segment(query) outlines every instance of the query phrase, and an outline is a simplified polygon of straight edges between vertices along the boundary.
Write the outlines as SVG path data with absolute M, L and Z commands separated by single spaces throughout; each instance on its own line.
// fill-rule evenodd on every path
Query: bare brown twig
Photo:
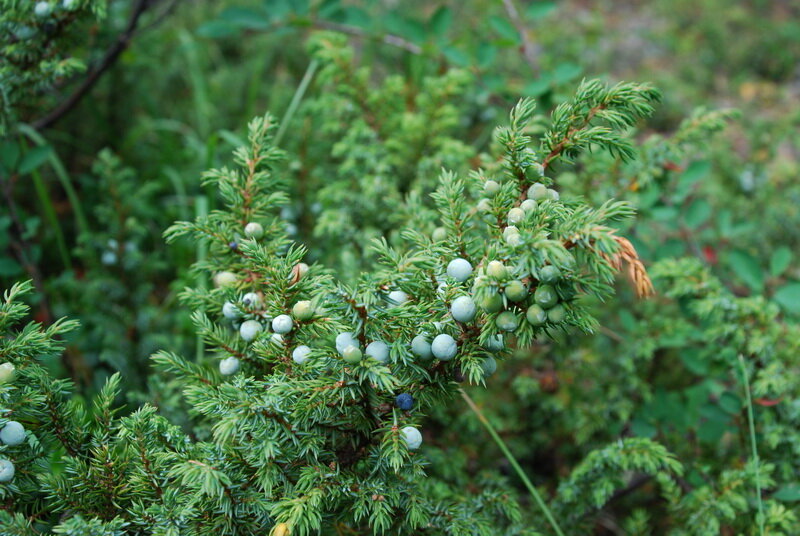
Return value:
M 536 73 L 539 72 L 538 55 L 535 46 L 531 40 L 528 30 L 515 5 L 513 0 L 503 0 L 504 6 L 510 20 L 519 34 L 522 42 L 523 54 L 532 71 Z

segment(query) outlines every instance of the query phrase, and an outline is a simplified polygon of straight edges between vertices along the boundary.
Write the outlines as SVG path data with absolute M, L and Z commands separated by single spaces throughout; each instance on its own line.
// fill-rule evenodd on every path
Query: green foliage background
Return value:
M 575 534 L 796 534 L 800 498 L 797 370 L 800 305 L 800 159 L 799 116 L 800 9 L 793 1 L 727 0 L 444 2 L 247 1 L 154 2 L 142 15 L 128 45 L 78 104 L 52 125 L 41 122 L 79 87 L 126 28 L 141 2 L 78 0 L 75 15 L 55 30 L 31 14 L 32 3 L 3 0 L 0 18 L 0 81 L 3 99 L 0 168 L 4 197 L 0 212 L 0 287 L 33 278 L 33 317 L 46 325 L 63 316 L 80 321 L 81 328 L 63 333 L 65 352 L 54 352 L 43 362 L 53 375 L 74 380 L 78 400 L 96 394 L 117 371 L 127 388 L 111 402 L 128 412 L 147 400 L 173 424 L 190 430 L 198 421 L 179 398 L 181 387 L 150 366 L 150 355 L 163 348 L 213 367 L 177 294 L 187 286 L 211 287 L 207 276 L 188 269 L 208 252 L 188 240 L 166 246 L 161 233 L 176 220 L 191 220 L 223 206 L 216 189 L 197 180 L 205 169 L 226 166 L 230 152 L 246 140 L 245 124 L 270 109 L 279 119 L 294 110 L 277 143 L 289 156 L 279 169 L 289 184 L 289 202 L 281 214 L 290 237 L 308 246 L 307 262 L 322 262 L 345 280 L 354 281 L 378 260 L 370 239 L 385 236 L 390 246 L 400 243 L 399 229 L 411 224 L 426 234 L 435 230 L 431 198 L 442 167 L 464 176 L 470 168 L 496 166 L 499 147 L 491 132 L 521 96 L 534 97 L 539 105 L 529 133 L 543 134 L 548 113 L 569 100 L 582 79 L 648 81 L 664 95 L 652 118 L 631 129 L 637 158 L 629 163 L 602 151 L 580 153 L 571 164 L 559 163 L 551 173 L 563 196 L 598 206 L 610 198 L 629 201 L 638 215 L 619 230 L 633 242 L 654 280 L 657 296 L 639 301 L 623 277 L 614 298 L 591 305 L 600 327 L 596 334 L 564 333 L 511 356 L 487 385 L 465 387 L 546 498 L 563 527 Z M 474 414 L 459 400 L 437 410 L 424 429 L 431 475 L 461 489 L 512 490 L 529 513 L 535 507 Z M 747 409 L 751 407 L 761 467 L 755 470 Z M 756 478 L 762 491 L 765 533 L 757 521 Z M 535 512 L 526 524 L 547 535 L 549 528 Z M 753 393 L 748 405 L 743 373 Z

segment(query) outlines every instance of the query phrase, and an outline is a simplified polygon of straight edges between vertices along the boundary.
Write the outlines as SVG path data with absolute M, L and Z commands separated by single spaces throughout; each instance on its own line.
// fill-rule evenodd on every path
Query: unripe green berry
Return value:
M 290 280 L 298 280 L 305 276 L 309 270 L 309 266 L 305 263 L 300 262 L 293 267 L 292 272 L 290 276 Z
M 241 324 L 239 330 L 241 338 L 246 341 L 250 341 L 254 340 L 263 329 L 263 328 L 259 322 L 254 320 L 247 320 Z
M 492 313 L 501 311 L 504 307 L 504 303 L 502 297 L 497 293 L 492 293 L 487 295 L 482 299 L 480 304 L 481 308 L 488 312 Z
M 409 450 L 416 450 L 421 446 L 422 442 L 422 438 L 421 434 L 418 429 L 412 426 L 408 426 L 401 429 L 401 435 Z
M 531 199 L 537 201 L 545 199 L 547 195 L 547 188 L 544 184 L 538 183 L 534 183 L 528 188 L 527 195 L 528 199 Z
M 547 317 L 550 322 L 555 324 L 563 322 L 566 317 L 566 311 L 565 307 L 561 304 L 557 304 L 547 311 Z
M 0 385 L 13 381 L 15 377 L 15 368 L 13 364 L 8 362 L 0 364 Z
M 484 191 L 487 195 L 492 196 L 496 195 L 500 189 L 500 184 L 493 180 L 487 180 L 484 184 Z
M 50 15 L 52 11 L 51 5 L 46 1 L 40 1 L 35 4 L 34 8 L 34 12 L 36 16 L 44 18 Z
M 412 353 L 424 360 L 430 360 L 433 356 L 430 343 L 424 335 L 417 335 L 412 339 L 411 344 L 411 349 Z
M 339 354 L 343 354 L 345 349 L 350 346 L 354 346 L 358 347 L 358 340 L 354 336 L 353 332 L 345 332 L 337 335 L 336 340 L 336 349 Z
M 544 173 L 544 166 L 540 163 L 535 163 L 525 168 L 524 172 L 526 177 L 530 179 L 537 179 L 543 177 Z
M 512 247 L 517 247 L 521 245 L 522 241 L 521 235 L 518 233 L 513 233 L 506 236 L 505 240 L 508 245 Z
M 25 438 L 25 430 L 22 424 L 16 421 L 8 421 L 2 429 L 0 429 L 0 443 L 10 446 L 16 446 L 22 444 Z
M 538 286 L 534 294 L 534 299 L 538 305 L 546 309 L 553 307 L 558 301 L 558 296 L 555 290 L 551 285 L 544 284 Z
M 488 199 L 484 198 L 481 198 L 478 202 L 476 207 L 479 212 L 489 212 L 492 210 L 491 203 Z
M 0 482 L 10 482 L 14 477 L 15 473 L 15 469 L 14 465 L 10 460 L 4 459 L 0 459 Z
M 242 303 L 247 307 L 251 309 L 259 309 L 262 305 L 262 301 L 261 296 L 257 293 L 253 292 L 249 292 L 244 295 L 242 299 Z
M 453 260 L 448 264 L 446 272 L 448 276 L 460 282 L 464 282 L 471 276 L 473 269 L 471 264 L 466 259 L 458 258 Z
M 301 365 L 307 361 L 312 350 L 309 346 L 305 345 L 301 345 L 296 347 L 292 353 L 292 358 L 295 364 Z
M 508 213 L 507 218 L 508 223 L 514 225 L 524 221 L 525 217 L 525 212 L 520 208 L 515 207 L 515 208 L 510 209 Z
M 236 283 L 237 279 L 236 275 L 229 271 L 221 271 L 214 275 L 213 280 L 216 287 L 225 287 L 230 286 Z
M 496 324 L 499 329 L 510 332 L 516 330 L 519 324 L 519 320 L 516 314 L 510 311 L 506 311 L 499 314 L 496 319 Z
M 483 371 L 484 378 L 488 378 L 496 372 L 497 368 L 497 362 L 493 356 L 487 356 L 481 363 L 481 367 Z
M 285 334 L 290 332 L 293 328 L 293 323 L 292 319 L 289 315 L 283 314 L 279 315 L 272 320 L 272 329 L 275 333 L 280 334 Z
M 561 271 L 556 267 L 552 265 L 546 265 L 539 270 L 539 280 L 544 283 L 550 284 L 555 283 L 561 278 Z
M 507 239 L 509 235 L 515 234 L 519 235 L 519 230 L 516 226 L 510 225 L 503 230 L 503 239 Z
M 447 334 L 440 334 L 435 337 L 431 345 L 431 351 L 434 356 L 443 361 L 451 360 L 457 354 L 458 348 L 455 339 Z
M 389 346 L 384 341 L 374 341 L 367 345 L 365 352 L 367 356 L 372 358 L 381 363 L 389 362 L 390 352 Z
M 547 313 L 541 306 L 534 304 L 529 307 L 526 313 L 526 318 L 529 323 L 534 326 L 540 326 L 545 324 L 547 320 Z
M 296 302 L 292 309 L 292 314 L 297 320 L 302 321 L 307 321 L 314 317 L 315 311 L 311 301 L 307 300 L 303 300 Z
M 467 296 L 460 296 L 452 302 L 450 310 L 454 319 L 460 322 L 464 323 L 472 321 L 475 317 L 477 312 L 477 308 L 473 300 Z
M 521 203 L 520 208 L 526 213 L 535 211 L 538 207 L 537 201 L 531 199 L 527 199 Z
M 525 284 L 522 281 L 516 280 L 511 281 L 505 286 L 504 293 L 507 299 L 513 302 L 518 302 L 522 301 L 526 298 L 528 294 L 528 290 Z
M 438 227 L 433 230 L 432 236 L 432 240 L 435 242 L 440 242 L 446 240 L 447 236 L 447 230 L 443 227 Z
M 360 362 L 363 356 L 362 352 L 357 346 L 351 345 L 344 349 L 344 351 L 342 354 L 344 360 L 349 363 L 354 364 Z
M 232 375 L 236 373 L 240 368 L 240 360 L 234 356 L 230 356 L 220 362 L 219 367 L 220 373 L 224 375 Z
M 498 279 L 506 279 L 508 271 L 504 264 L 500 261 L 494 260 L 488 263 L 486 269 L 486 275 L 493 278 Z
M 501 351 L 504 347 L 504 342 L 503 335 L 499 334 L 489 338 L 483 346 L 487 350 L 491 352 L 497 352 Z
M 262 225 L 256 222 L 249 222 L 244 228 L 244 232 L 245 236 L 253 239 L 258 240 L 262 238 L 264 234 L 264 230 Z
M 559 192 L 553 189 L 547 189 L 546 194 L 546 199 L 548 199 L 554 201 L 558 201 L 560 198 Z

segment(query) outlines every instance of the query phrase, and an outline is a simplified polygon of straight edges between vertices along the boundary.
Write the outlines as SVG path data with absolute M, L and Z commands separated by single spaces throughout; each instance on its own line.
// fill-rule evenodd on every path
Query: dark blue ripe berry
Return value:
M 230 243 L 229 241 L 228 247 L 232 250 L 237 250 L 238 248 L 238 243 L 235 241 L 231 241 Z
M 395 403 L 398 408 L 402 410 L 406 411 L 410 410 L 413 406 L 414 402 L 413 396 L 407 393 L 402 393 L 396 397 Z

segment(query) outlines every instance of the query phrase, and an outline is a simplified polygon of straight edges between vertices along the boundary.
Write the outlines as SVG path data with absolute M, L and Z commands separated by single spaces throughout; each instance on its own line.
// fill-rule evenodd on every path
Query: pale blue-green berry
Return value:
M 477 210 L 480 212 L 490 212 L 492 209 L 490 200 L 485 198 L 481 198 L 478 202 L 476 206 Z
M 241 316 L 241 312 L 233 303 L 228 301 L 223 304 L 222 311 L 224 317 L 231 320 L 237 319 Z
M 559 323 L 563 322 L 566 316 L 566 310 L 564 306 L 560 304 L 557 304 L 547 311 L 547 316 L 548 320 L 552 323 Z
M 240 368 L 240 360 L 233 356 L 227 358 L 220 361 L 219 366 L 220 373 L 227 376 L 232 375 L 238 372 Z
M 293 306 L 292 313 L 295 318 L 300 321 L 307 321 L 314 317 L 315 312 L 314 308 L 310 300 L 306 300 L 299 301 Z
M 560 270 L 556 267 L 552 265 L 545 265 L 539 272 L 539 280 L 544 283 L 548 283 L 548 284 L 557 282 L 561 278 L 561 274 Z
M 514 234 L 519 234 L 519 230 L 517 227 L 513 225 L 508 225 L 503 231 L 503 238 L 506 239 L 511 235 Z
M 517 280 L 513 280 L 508 282 L 504 289 L 504 294 L 509 301 L 516 302 L 524 301 L 528 294 L 528 290 L 526 286 L 522 281 Z
M 62 5 L 63 9 L 67 10 L 71 10 L 77 7 L 78 1 L 79 0 L 63 0 Z
M 9 460 L 5 459 L 0 459 L 0 482 L 10 482 L 14 478 L 15 472 L 15 467 L 13 463 Z
M 13 364 L 8 362 L 0 364 L 0 385 L 13 381 L 15 374 L 15 368 Z
M 557 201 L 561 198 L 559 194 L 557 190 L 552 189 L 547 189 L 546 192 L 546 199 Z
M 292 353 L 292 358 L 294 362 L 299 365 L 305 363 L 308 359 L 311 352 L 311 348 L 306 345 L 299 345 Z
M 389 359 L 389 346 L 385 342 L 379 341 L 375 341 L 368 344 L 365 350 L 366 355 L 372 358 L 381 363 L 386 363 Z
M 494 196 L 499 192 L 500 188 L 500 184 L 493 180 L 487 180 L 484 184 L 484 191 L 487 195 Z
M 343 350 L 342 356 L 345 361 L 349 363 L 354 364 L 360 362 L 363 356 L 362 351 L 358 347 L 354 345 L 350 345 Z
M 452 259 L 448 265 L 446 271 L 448 276 L 460 282 L 464 282 L 471 276 L 473 269 L 472 265 L 466 260 L 462 258 Z
M 504 340 L 502 334 L 497 334 L 497 335 L 490 337 L 483 346 L 487 350 L 491 352 L 497 352 L 501 351 L 504 347 Z
M 535 211 L 538 207 L 537 201 L 530 199 L 526 199 L 520 204 L 520 208 L 526 213 Z
M 447 230 L 443 227 L 438 227 L 433 230 L 432 236 L 432 241 L 437 242 L 444 241 L 447 237 Z
M 276 333 L 281 334 L 285 334 L 290 332 L 293 328 L 293 323 L 292 319 L 289 315 L 283 314 L 279 315 L 272 320 L 272 330 Z
M 216 287 L 225 287 L 230 286 L 236 283 L 237 279 L 236 275 L 229 271 L 222 271 L 215 274 L 213 278 L 214 283 Z
M 493 292 L 488 294 L 482 299 L 480 304 L 481 308 L 488 312 L 492 313 L 501 311 L 504 307 L 503 298 L 497 292 Z
M 46 17 L 50 15 L 52 11 L 52 8 L 49 2 L 45 1 L 40 1 L 35 4 L 34 11 L 35 15 L 39 17 Z
M 475 302 L 469 296 L 460 296 L 452 302 L 450 310 L 453 317 L 457 321 L 466 323 L 471 321 L 476 317 L 477 309 Z
M 352 332 L 344 332 L 337 335 L 335 342 L 337 351 L 339 354 L 343 354 L 345 349 L 350 346 L 354 346 L 358 347 L 359 343 Z
M 390 308 L 396 307 L 401 305 L 408 301 L 408 294 L 401 290 L 396 290 L 389 292 L 388 297 L 390 304 Z
M 543 177 L 544 173 L 544 166 L 540 163 L 535 163 L 525 168 L 525 173 L 526 177 L 531 178 L 539 178 Z
M 277 333 L 273 333 L 270 338 L 273 343 L 279 345 L 283 345 L 284 341 L 283 337 L 281 334 Z
M 101 256 L 101 261 L 103 265 L 109 266 L 113 265 L 117 263 L 117 256 L 115 252 L 111 251 L 104 251 Z
M 2 429 L 0 429 L 0 443 L 10 446 L 17 446 L 24 442 L 25 436 L 25 430 L 22 424 L 16 421 L 8 421 Z
M 546 309 L 553 307 L 558 301 L 558 297 L 556 291 L 551 285 L 544 284 L 538 286 L 534 294 L 534 299 L 538 305 Z
M 540 326 L 544 324 L 547 320 L 547 313 L 540 305 L 534 304 L 527 309 L 526 316 L 527 321 L 532 325 L 536 326 Z
M 492 375 L 496 372 L 497 368 L 497 362 L 493 356 L 487 356 L 481 363 L 481 367 L 483 371 L 484 378 L 488 377 Z
M 411 351 L 417 356 L 424 360 L 432 359 L 432 353 L 431 344 L 424 335 L 417 335 L 412 339 L 411 344 Z
M 437 358 L 444 361 L 452 359 L 457 354 L 458 348 L 454 338 L 447 334 L 440 334 L 435 337 L 431 345 L 431 353 Z
M 496 260 L 492 260 L 487 264 L 486 271 L 486 275 L 493 278 L 498 279 L 505 279 L 508 273 L 507 269 L 504 264 L 500 261 Z
M 244 295 L 242 299 L 242 303 L 246 306 L 253 309 L 259 309 L 262 304 L 262 300 L 259 294 L 254 292 L 249 292 Z
M 239 329 L 240 334 L 241 338 L 248 342 L 254 340 L 263 329 L 262 325 L 258 321 L 252 320 L 245 320 L 241 325 Z
M 538 183 L 534 183 L 528 188 L 527 195 L 528 199 L 531 199 L 537 201 L 547 198 L 547 188 L 544 184 Z
M 521 235 L 517 232 L 517 233 L 508 234 L 505 238 L 507 244 L 512 247 L 517 247 L 522 244 L 522 239 Z
M 507 220 L 510 225 L 515 225 L 525 220 L 525 212 L 520 208 L 515 207 L 515 208 L 510 209 L 507 215 Z
M 506 311 L 499 314 L 496 319 L 496 324 L 499 329 L 510 332 L 516 330 L 519 324 L 519 320 L 516 314 L 510 311 Z
M 257 240 L 261 239 L 264 235 L 264 231 L 263 227 L 260 223 L 254 222 L 248 222 L 244 228 L 244 234 L 248 237 Z
M 418 429 L 412 426 L 408 426 L 401 429 L 401 435 L 409 450 L 416 450 L 421 446 L 422 442 L 422 436 Z

